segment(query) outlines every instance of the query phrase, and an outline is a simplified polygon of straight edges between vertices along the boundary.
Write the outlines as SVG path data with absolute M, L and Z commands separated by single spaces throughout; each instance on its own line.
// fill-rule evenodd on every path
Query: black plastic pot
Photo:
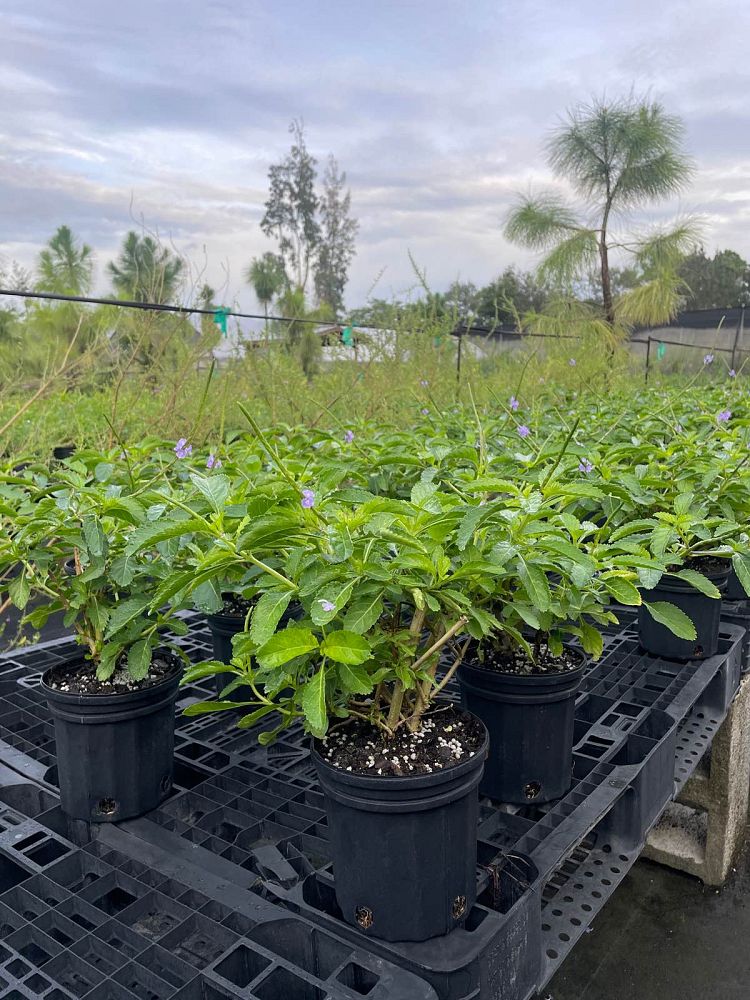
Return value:
M 488 738 L 472 758 L 450 768 L 430 774 L 400 777 L 361 775 L 331 767 L 313 747 L 313 758 L 325 797 L 336 897 L 344 920 L 370 936 L 389 941 L 422 941 L 447 934 L 463 924 L 476 899 L 478 788 L 488 747 Z
M 490 736 L 490 749 L 479 792 L 497 801 L 519 804 L 542 803 L 559 798 L 569 790 L 572 781 L 575 698 L 582 680 L 586 661 L 584 653 L 573 646 L 567 650 L 581 660 L 579 668 L 563 672 L 535 675 L 516 675 L 483 668 L 477 661 L 464 661 L 458 672 L 462 704 L 485 723 Z
M 173 654 L 160 652 L 159 656 L 175 662 L 174 672 L 162 681 L 139 690 L 109 695 L 82 695 L 56 690 L 47 683 L 51 670 L 43 675 L 41 685 L 54 721 L 61 806 L 65 813 L 74 818 L 94 822 L 117 822 L 149 812 L 171 793 L 173 768 L 175 708 L 181 665 Z M 80 654 L 69 662 L 72 667 L 83 659 Z
M 76 445 L 63 445 L 54 447 L 53 452 L 53 457 L 55 460 L 62 461 L 73 456 L 76 451 Z
M 229 664 L 233 656 L 232 643 L 233 637 L 244 630 L 245 616 L 216 613 L 217 614 L 206 614 L 206 620 L 211 633 L 214 659 Z M 242 685 L 230 693 L 227 700 L 243 702 L 256 700 L 256 696 L 247 685 Z M 214 684 L 218 695 L 233 679 L 233 675 L 224 673 L 214 675 Z M 301 613 L 301 608 L 296 604 L 292 604 L 283 615 L 280 623 L 282 627 L 287 622 L 298 617 Z
M 665 626 L 655 621 L 644 605 L 639 608 L 639 637 L 642 648 L 652 655 L 683 661 L 706 658 L 717 653 L 722 605 L 721 600 L 706 596 L 679 578 L 665 574 L 654 589 L 642 590 L 643 598 L 650 603 L 661 601 L 668 602 L 680 608 L 694 623 L 697 634 L 696 641 L 682 639 L 675 635 Z M 730 570 L 728 562 L 726 568 L 716 573 L 703 573 L 721 591 L 725 590 Z

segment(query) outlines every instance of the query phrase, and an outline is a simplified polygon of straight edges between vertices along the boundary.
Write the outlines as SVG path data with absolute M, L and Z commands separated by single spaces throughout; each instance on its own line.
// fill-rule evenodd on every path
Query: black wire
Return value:
M 318 326 L 346 326 L 353 325 L 360 329 L 383 329 L 373 325 L 357 323 L 353 324 L 346 321 L 338 320 L 324 321 L 306 318 L 271 316 L 260 314 L 249 314 L 220 308 L 212 309 L 168 305 L 159 303 L 149 303 L 130 300 L 120 300 L 42 292 L 34 292 L 0 289 L 0 295 L 32 299 L 38 299 L 101 305 L 107 305 L 151 311 L 175 313 L 186 315 L 195 314 L 215 317 L 218 312 L 226 316 L 267 321 L 308 323 Z

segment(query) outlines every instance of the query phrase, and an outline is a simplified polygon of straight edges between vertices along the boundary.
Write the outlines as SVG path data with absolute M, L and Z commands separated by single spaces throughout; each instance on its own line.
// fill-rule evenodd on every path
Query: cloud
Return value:
M 437 289 L 459 276 L 484 283 L 509 263 L 532 261 L 504 240 L 500 224 L 517 191 L 551 181 L 543 160 L 543 139 L 565 107 L 593 95 L 648 91 L 684 118 L 698 169 L 690 194 L 646 216 L 658 220 L 677 210 L 697 208 L 707 215 L 707 248 L 729 245 L 750 257 L 750 113 L 745 98 L 750 71 L 744 68 L 750 13 L 743 0 L 667 0 L 658 6 L 644 0 L 618 5 L 594 0 L 456 3 L 452 0 L 386 0 L 371 6 L 344 0 L 237 0 L 154 3 L 150 0 L 5 0 L 0 84 L 5 97 L 0 124 L 0 213 L 4 226 L 0 253 L 32 263 L 39 246 L 64 221 L 96 248 L 100 289 L 105 291 L 104 264 L 128 229 L 141 220 L 202 266 L 207 258 L 206 277 L 247 307 L 255 305 L 240 276 L 249 258 L 269 248 L 260 230 L 268 166 L 285 155 L 290 119 L 304 117 L 310 148 L 322 159 L 332 150 L 346 171 L 361 229 L 347 299 L 359 303 L 384 268 L 377 295 L 408 289 L 415 281 L 406 250 L 411 250 Z

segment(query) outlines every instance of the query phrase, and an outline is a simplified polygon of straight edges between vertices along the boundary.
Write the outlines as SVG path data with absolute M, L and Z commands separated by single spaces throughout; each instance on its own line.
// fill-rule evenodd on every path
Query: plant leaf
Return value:
M 203 476 L 196 473 L 192 473 L 189 477 L 196 487 L 209 502 L 217 513 L 221 512 L 230 492 L 230 480 L 225 476 L 221 474 L 209 476 Z
M 368 641 L 362 636 L 348 630 L 339 630 L 328 635 L 319 646 L 322 654 L 338 663 L 350 665 L 359 665 L 371 657 L 371 647 Z
M 678 571 L 670 571 L 669 575 L 678 577 L 688 583 L 695 589 L 706 596 L 712 598 L 717 599 L 721 599 L 721 593 L 715 585 L 701 573 L 697 571 L 689 569 L 683 569 Z
M 273 669 L 283 665 L 299 656 L 303 655 L 318 648 L 318 640 L 308 628 L 291 627 L 276 633 L 257 651 L 257 660 L 265 669 Z
M 642 600 L 640 592 L 632 582 L 621 577 L 610 577 L 603 580 L 604 585 L 607 590 L 615 599 L 620 604 L 632 606 L 637 606 L 641 604 Z
M 678 607 L 668 602 L 644 602 L 645 606 L 655 621 L 665 626 L 674 634 L 680 638 L 693 642 L 697 637 L 695 626 L 690 618 Z
M 279 622 L 287 609 L 293 594 L 288 590 L 283 592 L 268 591 L 262 594 L 255 606 L 252 615 L 249 633 L 251 639 L 257 646 L 261 646 L 270 639 L 276 630 Z
M 305 717 L 311 731 L 316 734 L 323 734 L 327 727 L 326 698 L 326 672 L 325 667 L 321 667 L 313 677 L 304 686 L 302 691 L 301 704 Z
M 132 678 L 137 681 L 144 679 L 147 676 L 152 659 L 152 650 L 148 640 L 144 639 L 135 643 L 129 650 L 127 663 L 128 671 Z

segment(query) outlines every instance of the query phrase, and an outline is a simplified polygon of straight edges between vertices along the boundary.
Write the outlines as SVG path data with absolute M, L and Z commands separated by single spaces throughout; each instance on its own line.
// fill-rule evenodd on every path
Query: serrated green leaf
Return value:
M 275 633 L 257 652 L 257 660 L 265 669 L 273 669 L 289 662 L 297 657 L 313 651 L 318 648 L 318 640 L 308 628 L 290 627 L 282 631 Z
M 379 620 L 383 613 L 383 598 L 380 592 L 367 597 L 361 597 L 354 601 L 348 609 L 343 620 L 343 626 L 345 630 L 359 634 L 364 634 Z
M 322 654 L 338 663 L 350 665 L 359 665 L 371 657 L 371 647 L 369 643 L 363 636 L 348 630 L 339 630 L 326 636 L 319 646 Z
M 609 594 L 611 594 L 618 603 L 630 606 L 639 606 L 642 602 L 641 595 L 638 589 L 631 581 L 618 577 L 608 577 L 602 581 Z
M 128 672 L 134 680 L 138 681 L 144 679 L 148 673 L 152 659 L 152 651 L 149 641 L 144 639 L 134 644 L 130 649 L 128 653 L 127 666 Z
M 323 735 L 327 728 L 326 695 L 326 669 L 322 666 L 311 679 L 303 687 L 301 699 L 301 705 L 305 718 L 310 730 L 316 735 Z
M 530 600 L 537 609 L 543 612 L 549 610 L 551 599 L 549 584 L 544 571 L 538 566 L 519 557 L 519 576 Z
M 748 596 L 750 596 L 750 555 L 743 553 L 735 553 L 732 558 L 732 566 L 743 589 Z
M 594 659 L 598 659 L 601 655 L 603 650 L 603 637 L 597 628 L 585 621 L 580 622 L 581 644 L 585 652 L 589 653 Z
M 678 571 L 670 571 L 668 575 L 677 577 L 688 583 L 695 589 L 709 598 L 717 599 L 721 599 L 721 593 L 717 587 L 708 579 L 704 575 L 697 571 L 689 569 L 683 569 Z
M 228 497 L 231 485 L 228 477 L 222 474 L 207 476 L 191 473 L 190 479 L 202 495 L 206 498 L 217 513 L 221 511 Z
M 369 694 L 373 689 L 373 683 L 371 678 L 367 671 L 360 666 L 356 665 L 339 664 L 338 669 L 339 678 L 342 686 L 348 693 L 357 694 Z
M 141 614 L 147 610 L 150 604 L 150 597 L 138 597 L 119 602 L 111 613 L 106 633 L 105 638 L 110 638 Z
M 259 647 L 269 640 L 276 630 L 279 623 L 288 607 L 293 595 L 290 590 L 282 592 L 268 591 L 262 594 L 253 609 L 249 634 L 251 640 Z
M 134 530 L 129 537 L 125 552 L 131 555 L 144 548 L 153 548 L 158 542 L 200 530 L 204 527 L 202 522 L 196 519 L 184 519 L 167 520 L 159 522 L 144 524 Z
M 644 602 L 644 605 L 655 621 L 663 625 L 679 638 L 690 641 L 695 641 L 698 636 L 693 622 L 680 608 L 669 602 Z
M 27 606 L 31 592 L 31 587 L 25 571 L 13 578 L 8 586 L 8 594 L 12 602 L 19 610 L 23 610 Z

